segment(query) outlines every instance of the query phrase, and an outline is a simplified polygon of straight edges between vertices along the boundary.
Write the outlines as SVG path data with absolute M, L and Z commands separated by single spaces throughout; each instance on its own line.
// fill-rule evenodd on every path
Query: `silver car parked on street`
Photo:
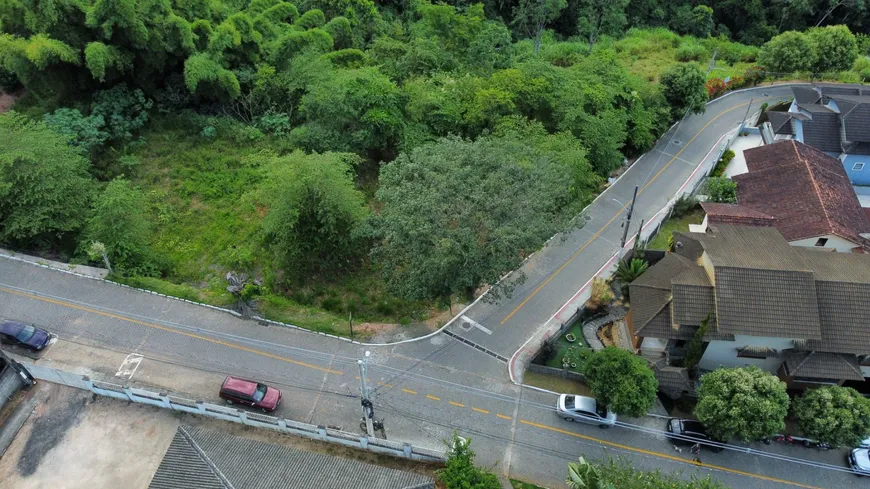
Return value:
M 574 421 L 597 425 L 602 428 L 608 428 L 615 425 L 617 418 L 616 414 L 608 411 L 603 407 L 599 406 L 595 398 L 566 394 L 561 394 L 556 405 L 557 413 L 567 421 Z

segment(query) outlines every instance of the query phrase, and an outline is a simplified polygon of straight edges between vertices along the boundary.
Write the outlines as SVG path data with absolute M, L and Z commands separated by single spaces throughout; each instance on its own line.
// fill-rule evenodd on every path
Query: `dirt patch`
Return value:
M 38 404 L 32 416 L 33 422 L 33 427 L 19 458 L 17 466 L 19 473 L 25 477 L 34 474 L 39 467 L 45 455 L 63 440 L 70 429 L 79 424 L 86 407 L 93 396 L 88 392 L 71 389 L 62 389 L 54 384 L 48 384 L 45 389 L 46 399 Z
M 19 95 L 8 94 L 0 90 L 0 114 L 9 111 L 14 103 L 17 99 Z
M 369 322 L 356 324 L 353 326 L 355 338 L 374 343 L 388 343 L 421 337 L 438 330 L 464 308 L 465 304 L 453 304 L 452 310 L 433 311 L 427 320 L 406 325 L 390 323 L 375 323 Z

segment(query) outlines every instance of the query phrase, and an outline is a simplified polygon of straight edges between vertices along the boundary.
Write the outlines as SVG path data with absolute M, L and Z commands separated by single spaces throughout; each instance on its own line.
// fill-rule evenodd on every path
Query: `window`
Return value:
M 818 247 L 823 247 L 827 244 L 828 240 L 828 238 L 820 238 L 816 241 L 815 246 Z
M 778 355 L 776 350 L 768 347 L 754 346 L 745 346 L 737 350 L 737 358 L 764 359 L 775 357 Z
M 853 171 L 862 171 L 864 167 L 865 164 L 862 162 L 858 162 L 854 164 L 852 168 Z

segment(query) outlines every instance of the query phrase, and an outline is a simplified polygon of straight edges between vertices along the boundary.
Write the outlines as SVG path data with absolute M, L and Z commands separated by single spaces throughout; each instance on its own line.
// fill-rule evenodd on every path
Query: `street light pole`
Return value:
M 369 438 L 374 438 L 374 431 L 372 418 L 373 416 L 373 404 L 369 398 L 369 394 L 366 377 L 367 361 L 370 355 L 370 351 L 366 351 L 362 360 L 358 360 L 359 370 L 360 368 L 361 394 L 362 398 L 361 403 L 367 434 Z
M 629 207 L 627 216 L 626 217 L 626 221 L 624 225 L 624 229 L 620 244 L 620 249 L 619 253 L 621 257 L 624 248 L 628 233 L 638 191 L 638 186 L 635 186 L 634 192 L 630 207 Z

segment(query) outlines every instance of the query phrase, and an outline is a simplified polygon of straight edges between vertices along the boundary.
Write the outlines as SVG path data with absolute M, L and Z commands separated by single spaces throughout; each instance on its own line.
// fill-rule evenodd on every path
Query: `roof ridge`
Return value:
M 795 367 L 794 372 L 796 372 L 802 368 L 803 366 L 809 359 L 812 356 L 816 353 L 815 349 L 814 351 L 808 353 L 804 359 L 799 363 L 797 367 Z
M 671 304 L 673 298 L 669 298 L 664 304 L 655 311 L 646 322 L 637 329 L 637 334 L 645 327 L 660 313 L 667 307 Z M 671 322 L 673 323 L 673 318 Z
M 815 176 L 810 164 L 798 150 L 795 145 L 794 147 L 799 160 L 804 164 L 806 168 L 815 191 L 815 195 L 819 202 L 825 217 L 827 228 L 829 232 L 833 233 L 832 219 L 828 211 L 825 200 L 821 198 L 821 190 Z M 825 168 L 822 169 L 829 171 Z
M 196 442 L 182 424 L 178 426 L 178 431 L 205 464 L 226 489 L 235 489 L 233 485 L 220 470 Z
M 840 360 L 844 363 L 851 369 L 863 377 L 863 373 L 860 371 L 860 367 L 859 369 L 855 369 L 855 367 L 847 361 L 843 355 L 843 353 L 836 353 Z

